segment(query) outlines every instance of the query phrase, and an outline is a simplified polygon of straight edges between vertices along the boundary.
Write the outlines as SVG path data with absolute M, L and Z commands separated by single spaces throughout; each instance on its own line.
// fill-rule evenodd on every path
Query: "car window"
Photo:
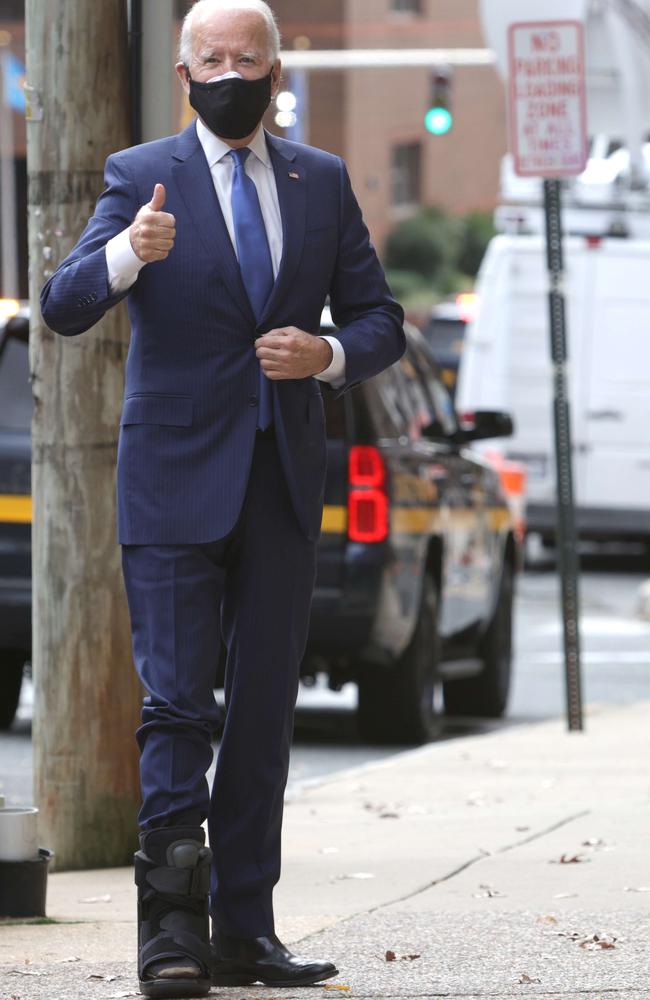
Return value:
M 425 386 L 425 382 L 420 372 L 417 358 L 411 344 L 399 362 L 399 366 L 409 400 L 410 406 L 409 435 L 410 439 L 417 439 L 422 437 L 422 429 L 434 422 L 436 416 L 432 400 Z
M 8 339 L 0 356 L 0 430 L 30 431 L 33 403 L 29 374 L 28 345 L 16 339 Z
M 409 423 L 409 414 L 402 387 L 397 372 L 397 366 L 394 365 L 380 373 L 366 383 L 366 400 L 372 416 L 373 424 L 379 437 L 393 439 L 403 436 Z
M 411 357 L 416 367 L 423 390 L 429 402 L 429 411 L 431 415 L 429 423 L 438 422 L 446 434 L 452 435 L 457 431 L 458 427 L 457 419 L 453 402 L 435 367 L 423 351 L 416 345 L 411 346 Z
M 453 364 L 458 365 L 463 346 L 466 328 L 465 322 L 460 320 L 453 320 L 438 318 L 432 318 L 424 329 L 424 334 L 429 345 L 439 364 Z

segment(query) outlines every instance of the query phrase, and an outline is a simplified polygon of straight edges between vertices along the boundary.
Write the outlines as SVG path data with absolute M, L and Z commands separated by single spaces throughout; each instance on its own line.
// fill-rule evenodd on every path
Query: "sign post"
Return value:
M 561 177 L 574 176 L 584 171 L 587 159 L 584 41 L 582 23 L 573 21 L 513 23 L 509 30 L 509 121 L 515 172 L 519 175 L 543 177 L 549 283 L 549 309 L 556 461 L 557 505 L 557 544 L 561 582 L 568 726 L 570 730 L 583 730 L 580 649 L 577 536 L 575 522 L 570 411 L 567 387 L 567 341 L 561 209 Z

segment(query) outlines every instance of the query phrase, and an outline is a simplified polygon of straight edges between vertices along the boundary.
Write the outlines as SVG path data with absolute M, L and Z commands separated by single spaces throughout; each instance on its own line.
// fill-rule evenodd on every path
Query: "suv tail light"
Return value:
M 350 450 L 349 461 L 348 534 L 351 541 L 367 543 L 379 543 L 387 538 L 389 527 L 389 500 L 385 489 L 386 469 L 382 456 L 377 448 L 369 446 L 353 446 Z

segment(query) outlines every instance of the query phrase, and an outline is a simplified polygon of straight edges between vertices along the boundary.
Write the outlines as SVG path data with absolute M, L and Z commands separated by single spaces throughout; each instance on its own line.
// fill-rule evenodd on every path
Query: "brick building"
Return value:
M 493 209 L 497 195 L 499 165 L 506 148 L 506 118 L 504 88 L 493 67 L 457 67 L 453 72 L 453 129 L 447 136 L 431 136 L 424 130 L 423 119 L 429 97 L 429 70 L 424 68 L 329 71 L 310 73 L 307 141 L 344 156 L 373 237 L 380 248 L 393 225 L 421 204 L 439 205 L 454 213 Z M 271 0 L 281 24 L 285 49 L 308 45 L 312 48 L 385 48 L 484 47 L 476 0 L 320 0 L 306 4 L 296 0 Z
M 494 68 L 455 68 L 453 75 L 454 128 L 447 136 L 433 137 L 424 130 L 423 119 L 429 96 L 429 70 L 425 68 L 324 71 L 310 73 L 306 105 L 299 109 L 306 125 L 306 141 L 344 156 L 375 243 L 381 249 L 391 227 L 422 204 L 438 205 L 458 214 L 474 209 L 492 210 L 497 194 L 499 164 L 506 147 L 506 119 L 503 87 Z M 478 14 L 478 0 L 270 0 L 280 19 L 285 49 L 308 46 L 313 49 L 365 48 L 480 47 L 484 46 Z M 27 294 L 25 121 L 22 113 L 11 111 L 16 176 L 17 245 L 20 261 L 20 295 Z M 0 7 L 0 45 L 24 63 L 24 0 L 2 0 Z M 168 80 L 173 102 L 173 120 L 179 129 L 192 111 L 184 102 L 170 60 Z M 188 8 L 192 0 L 174 0 L 177 25 Z M 272 112 L 265 123 L 276 132 L 286 134 L 274 125 Z

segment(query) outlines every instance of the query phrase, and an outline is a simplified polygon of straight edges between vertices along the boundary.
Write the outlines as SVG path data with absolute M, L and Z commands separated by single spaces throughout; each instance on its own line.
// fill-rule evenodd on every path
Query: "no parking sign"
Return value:
M 585 168 L 588 154 L 585 84 L 584 33 L 583 24 L 574 21 L 512 23 L 508 35 L 509 69 L 508 83 L 510 137 L 515 172 L 521 176 L 557 177 L 580 174 Z

